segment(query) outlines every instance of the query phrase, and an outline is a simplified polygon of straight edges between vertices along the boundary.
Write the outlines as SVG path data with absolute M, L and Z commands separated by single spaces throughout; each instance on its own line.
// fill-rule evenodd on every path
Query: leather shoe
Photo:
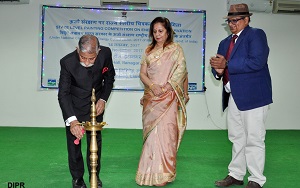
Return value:
M 253 181 L 249 181 L 246 187 L 247 188 L 262 188 L 259 184 Z
M 72 184 L 73 188 L 86 188 L 86 185 L 83 179 L 84 178 L 80 178 L 78 179 L 74 179 L 72 180 Z
M 97 180 L 98 184 L 98 188 L 102 188 L 102 181 L 98 178 Z
M 227 175 L 225 179 L 221 180 L 215 182 L 215 185 L 219 187 L 228 187 L 234 185 L 243 185 L 244 183 L 245 182 L 236 179 L 231 176 Z

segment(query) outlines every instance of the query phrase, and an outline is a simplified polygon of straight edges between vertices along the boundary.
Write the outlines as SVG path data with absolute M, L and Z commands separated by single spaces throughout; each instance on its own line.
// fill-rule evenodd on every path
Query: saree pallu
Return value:
M 143 138 L 144 142 L 142 151 L 136 176 L 136 183 L 140 185 L 148 185 L 150 186 L 174 181 L 176 176 L 176 158 L 179 145 L 186 127 L 186 115 L 185 106 L 183 98 L 183 82 L 187 75 L 185 58 L 181 47 L 178 43 L 173 43 L 165 48 L 143 56 L 142 63 L 147 63 L 147 70 L 148 76 L 153 83 L 163 86 L 167 83 L 170 83 L 173 89 L 164 93 L 160 96 L 155 96 L 149 88 L 145 88 L 143 99 L 144 99 L 143 108 L 143 114 L 142 118 L 143 122 Z

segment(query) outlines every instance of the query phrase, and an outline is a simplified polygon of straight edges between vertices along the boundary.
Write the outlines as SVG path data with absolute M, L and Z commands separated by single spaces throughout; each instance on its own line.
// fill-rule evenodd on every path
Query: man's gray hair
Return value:
M 96 53 L 94 52 L 98 53 L 100 46 L 100 45 L 99 41 L 97 37 L 93 35 L 83 35 L 80 39 L 78 43 L 78 46 L 80 51 L 86 53 Z

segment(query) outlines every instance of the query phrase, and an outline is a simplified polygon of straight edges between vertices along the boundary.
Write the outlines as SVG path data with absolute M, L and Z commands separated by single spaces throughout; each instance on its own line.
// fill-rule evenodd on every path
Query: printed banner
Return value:
M 85 34 L 91 34 L 97 36 L 101 45 L 111 47 L 113 62 L 116 72 L 114 90 L 143 90 L 143 85 L 140 80 L 139 75 L 141 58 L 147 45 L 150 43 L 149 36 L 149 29 L 151 21 L 156 17 L 161 16 L 169 19 L 176 34 L 173 41 L 180 43 L 184 51 L 187 63 L 187 67 L 189 74 L 189 91 L 204 91 L 204 76 L 205 18 L 206 14 L 205 11 L 187 11 L 165 10 L 148 10 L 134 9 L 130 10 L 122 9 L 60 7 L 45 6 L 44 4 L 42 19 L 42 47 L 41 88 L 58 88 L 59 77 L 60 69 L 59 60 L 66 55 L 76 49 L 80 37 Z

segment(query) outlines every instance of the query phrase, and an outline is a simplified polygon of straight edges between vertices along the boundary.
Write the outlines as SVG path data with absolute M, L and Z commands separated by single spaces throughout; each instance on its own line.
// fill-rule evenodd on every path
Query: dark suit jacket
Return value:
M 272 90 L 271 79 L 267 62 L 268 61 L 269 49 L 265 32 L 263 30 L 247 26 L 240 35 L 234 47 L 228 60 L 228 67 L 230 83 L 231 93 L 239 110 L 243 111 L 252 109 L 267 105 L 273 102 L 272 99 Z M 232 34 L 220 42 L 218 50 L 218 54 L 225 56 L 231 40 Z M 223 110 L 225 110 L 228 105 L 229 94 L 223 89 Z M 212 71 L 216 78 L 216 72 L 214 69 Z
M 79 58 L 77 50 L 67 55 L 60 60 L 61 71 L 60 72 L 59 86 L 58 97 L 59 102 L 62 112 L 64 120 L 66 120 L 72 116 L 76 116 L 79 121 L 90 121 L 91 96 L 92 92 L 92 88 L 95 88 L 96 98 L 97 102 L 100 98 L 107 101 L 113 87 L 115 72 L 112 61 L 112 56 L 110 48 L 104 46 L 100 46 L 100 50 L 93 66 L 88 68 L 84 67 L 80 64 Z M 103 120 L 103 113 L 97 117 L 97 121 L 100 122 Z

